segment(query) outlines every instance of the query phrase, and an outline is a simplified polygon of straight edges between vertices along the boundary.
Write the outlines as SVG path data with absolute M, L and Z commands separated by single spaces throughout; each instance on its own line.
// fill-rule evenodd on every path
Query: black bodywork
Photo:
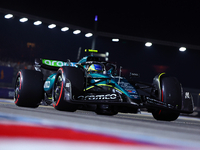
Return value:
M 114 115 L 119 112 L 128 113 L 136 113 L 141 109 L 152 113 L 153 117 L 158 120 L 172 121 L 177 119 L 181 113 L 186 113 L 188 114 L 193 112 L 193 99 L 189 92 L 185 91 L 184 90 L 178 80 L 174 77 L 169 76 L 164 73 L 159 74 L 155 76 L 152 83 L 146 83 L 134 80 L 136 76 L 139 77 L 139 73 L 130 73 L 130 78 L 128 79 L 121 76 L 121 68 L 117 69 L 116 64 L 108 62 L 97 56 L 91 55 L 84 58 L 78 62 L 73 63 L 68 60 L 65 63 L 61 62 L 57 62 L 57 64 L 65 64 L 61 66 L 55 66 L 44 63 L 42 59 L 36 59 L 35 64 L 35 70 L 21 70 L 17 75 L 15 87 L 15 104 L 24 107 L 37 107 L 39 104 L 52 105 L 58 110 L 71 111 L 76 111 L 77 109 L 92 110 L 101 115 Z M 104 68 L 104 72 L 100 73 L 88 72 L 87 69 L 92 64 L 101 64 Z M 53 71 L 46 77 L 44 77 L 43 69 Z M 36 95 L 39 91 L 39 96 L 33 99 L 30 95 Z M 29 83 L 36 84 L 30 88 L 29 88 Z M 42 90 L 43 96 L 40 95 Z

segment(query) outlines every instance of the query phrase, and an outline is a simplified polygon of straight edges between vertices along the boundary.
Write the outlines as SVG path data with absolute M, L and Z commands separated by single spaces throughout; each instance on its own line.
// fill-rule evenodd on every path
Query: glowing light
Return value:
M 68 27 L 65 27 L 61 28 L 61 32 L 62 30 L 64 32 L 69 30 L 69 28 Z
M 41 21 L 36 21 L 32 24 L 37 25 L 43 24 L 42 23 Z
M 82 32 L 80 30 L 76 30 L 72 32 L 74 33 L 72 34 L 78 34 Z
M 4 16 L 4 18 L 9 19 L 13 17 L 13 15 L 12 14 L 8 14 Z
M 119 42 L 119 39 L 112 39 L 113 42 Z
M 180 46 L 179 51 L 183 52 L 186 51 L 186 47 L 181 47 Z
M 150 42 L 146 42 L 145 45 L 147 47 L 151 47 L 152 45 L 152 43 Z
M 22 18 L 18 21 L 23 22 L 29 21 L 28 20 L 28 18 Z
M 98 50 L 86 49 L 85 48 L 85 52 L 93 52 L 98 53 Z
M 84 35 L 86 36 L 84 37 L 90 37 L 94 35 L 92 33 L 88 33 Z
M 56 27 L 56 25 L 55 24 L 51 24 L 47 27 L 50 29 L 52 29 Z
M 95 18 L 95 21 L 98 21 L 98 16 L 96 14 Z

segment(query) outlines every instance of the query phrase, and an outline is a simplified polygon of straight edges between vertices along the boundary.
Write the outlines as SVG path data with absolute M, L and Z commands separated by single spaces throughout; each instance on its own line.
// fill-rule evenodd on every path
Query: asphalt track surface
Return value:
M 131 142 L 136 144 L 130 145 L 123 149 L 182 149 L 200 149 L 200 118 L 181 116 L 175 121 L 170 122 L 160 121 L 155 120 L 150 113 L 144 112 L 139 113 L 141 114 L 130 114 L 120 113 L 114 116 L 108 116 L 98 115 L 90 111 L 86 111 L 78 110 L 74 112 L 57 111 L 51 106 L 42 106 L 42 105 L 37 108 L 31 108 L 19 107 L 14 104 L 13 100 L 0 99 L 0 125 L 3 125 L 4 129 L 0 127 L 0 149 L 22 149 L 28 147 L 24 147 L 24 142 L 21 143 L 16 141 L 16 136 L 13 141 L 13 136 L 18 133 L 9 134 L 8 136 L 4 134 L 3 130 L 6 130 L 5 125 L 10 126 L 18 124 L 23 125 L 39 125 L 43 127 L 55 127 L 64 128 L 81 131 L 85 133 L 99 134 L 100 136 L 96 138 L 102 143 L 101 146 L 91 146 L 95 141 L 90 141 L 89 147 L 85 146 L 81 146 L 81 148 L 79 144 L 68 144 L 68 149 L 71 145 L 75 149 L 122 149 L 120 146 L 114 147 L 107 146 L 113 142 L 107 143 L 101 141 L 102 136 L 110 136 L 113 138 L 123 139 L 121 141 L 127 140 Z M 49 142 L 48 138 L 42 142 L 44 143 L 47 142 L 49 147 L 44 147 L 50 149 L 57 149 L 55 141 L 52 147 L 51 142 Z M 39 149 L 40 149 L 42 145 L 36 142 Z M 12 143 L 15 143 L 15 148 L 11 147 Z M 57 141 L 57 145 L 63 145 L 58 142 Z M 7 135 L 7 133 L 10 129 L 5 131 Z M 30 141 L 26 141 L 26 143 L 31 143 Z M 66 147 L 66 141 L 64 145 L 66 149 Z M 31 135 L 29 135 L 29 140 L 30 140 Z M 15 130 L 19 128 L 14 127 Z M 76 136 L 75 140 L 78 138 Z M 58 148 L 62 149 L 61 147 Z

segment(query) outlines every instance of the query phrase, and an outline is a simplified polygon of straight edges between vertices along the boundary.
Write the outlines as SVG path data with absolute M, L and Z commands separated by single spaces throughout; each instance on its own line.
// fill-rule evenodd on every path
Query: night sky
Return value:
M 24 1 L 16 1 L 0 1 L 0 7 L 13 10 L 18 11 L 29 14 L 63 22 L 92 29 L 94 28 L 94 16 L 98 14 L 98 31 L 102 31 L 141 37 L 177 42 L 185 43 L 190 44 L 199 45 L 199 40 L 200 30 L 199 25 L 200 5 L 200 1 L 196 0 L 151 0 L 129 1 L 115 1 L 111 0 L 107 1 L 83 0 L 48 1 L 46 0 L 39 1 L 35 0 Z
M 181 0 L 171 1 L 173 0 L 153 1 L 147 0 L 123 2 L 109 1 L 89 1 L 85 0 L 57 1 L 32 1 L 0 1 L 0 8 L 8 9 L 28 14 L 87 28 L 94 29 L 94 17 L 98 14 L 98 25 L 97 30 L 105 32 L 135 36 L 145 38 L 199 45 L 200 27 L 199 29 L 200 2 L 196 0 L 191 1 Z M 96 48 L 102 52 L 108 51 L 110 54 L 109 60 L 117 63 L 118 66 L 123 66 L 124 73 L 128 73 L 126 71 L 138 72 L 142 75 L 140 79 L 147 82 L 151 82 L 153 78 L 156 74 L 164 71 L 177 77 L 184 87 L 196 88 L 200 88 L 199 71 L 200 65 L 199 61 L 200 55 L 200 50 L 188 50 L 183 53 L 179 52 L 177 47 L 164 46 L 160 45 L 154 45 L 149 48 L 145 47 L 144 43 L 124 40 L 117 43 L 113 43 L 110 38 L 98 37 L 96 41 Z M 72 61 L 76 60 L 77 54 L 79 47 L 86 48 L 90 48 L 92 40 L 92 38 L 85 38 L 83 34 L 77 35 L 73 35 L 71 31 L 64 33 L 57 28 L 50 30 L 45 25 L 35 27 L 32 22 L 22 23 L 16 18 L 9 20 L 4 19 L 4 14 L 0 14 L 0 59 L 4 59 L 11 56 L 13 60 L 20 59 L 24 61 L 29 61 L 33 62 L 33 58 L 37 57 L 61 60 L 71 59 Z M 32 49 L 27 47 L 27 42 L 36 43 L 36 47 Z

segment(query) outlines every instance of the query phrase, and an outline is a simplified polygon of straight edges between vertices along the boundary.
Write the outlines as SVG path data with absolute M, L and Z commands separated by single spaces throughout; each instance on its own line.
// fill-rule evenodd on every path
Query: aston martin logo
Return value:
M 115 94 L 109 94 L 103 95 L 104 94 L 100 95 L 90 95 L 82 96 L 84 95 L 78 96 L 78 99 L 89 100 L 101 100 L 116 99 L 117 97 L 117 95 Z

